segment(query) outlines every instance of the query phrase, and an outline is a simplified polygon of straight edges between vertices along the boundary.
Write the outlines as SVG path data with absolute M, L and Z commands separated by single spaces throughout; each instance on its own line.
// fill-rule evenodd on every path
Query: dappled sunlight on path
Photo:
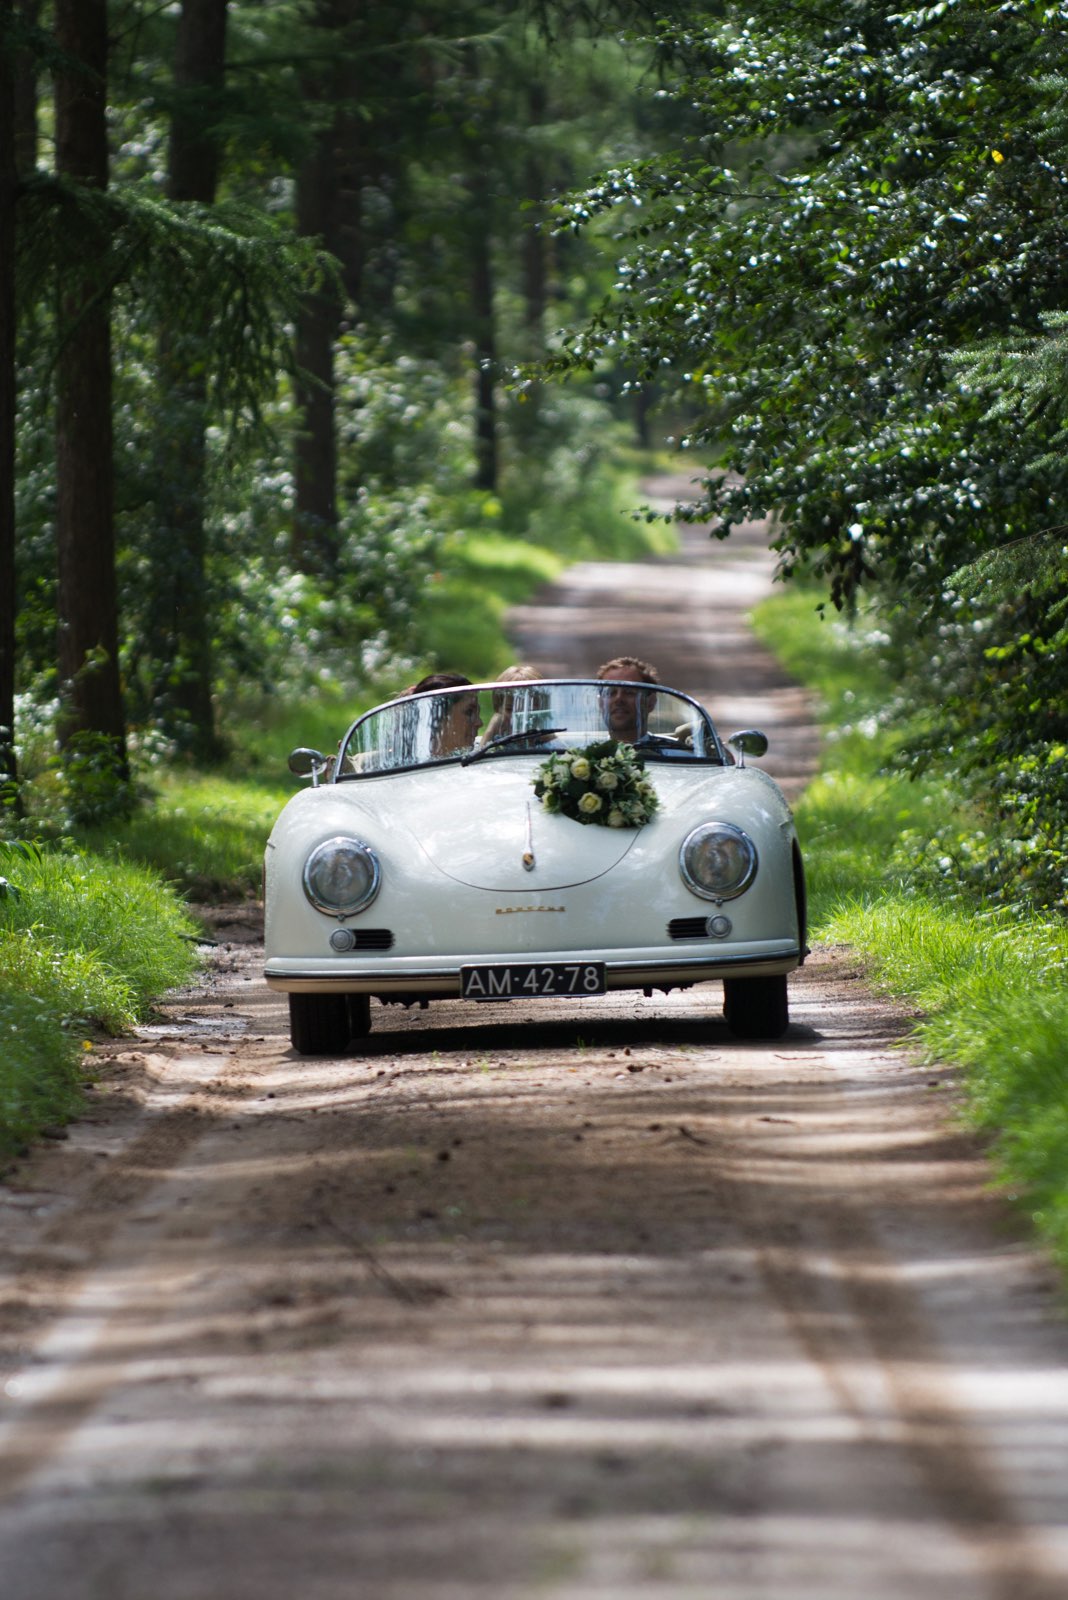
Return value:
M 0 1192 L 0 1571 L 7 1600 L 672 1600 L 1059 1600 L 1068 1587 L 1068 1345 L 1055 1278 L 990 1185 L 982 1148 L 955 1120 L 956 1083 L 903 1048 L 910 1019 L 870 993 L 846 952 L 821 950 L 791 980 L 791 1027 L 775 1045 L 739 1043 L 725 1029 L 719 984 L 668 995 L 373 1009 L 373 1031 L 359 1054 L 300 1060 L 289 1046 L 284 999 L 266 990 L 252 912 L 217 910 L 211 970 L 136 1039 L 102 1046 L 92 1111 L 17 1167 Z M 580 566 L 515 618 L 520 648 L 550 670 L 585 672 L 622 650 L 654 660 L 665 679 L 706 699 L 723 730 L 756 723 L 772 738 L 765 767 L 796 794 L 815 761 L 815 737 L 803 698 L 749 638 L 737 612 L 767 592 L 772 567 L 758 528 L 723 547 L 690 529 L 680 556 L 637 567 Z

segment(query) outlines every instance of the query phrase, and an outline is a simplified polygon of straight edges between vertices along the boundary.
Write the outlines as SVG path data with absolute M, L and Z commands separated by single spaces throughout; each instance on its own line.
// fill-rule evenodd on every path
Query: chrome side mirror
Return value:
M 768 747 L 768 740 L 764 732 L 754 729 L 736 731 L 727 740 L 729 747 L 737 753 L 739 767 L 745 767 L 745 757 L 760 758 L 766 754 Z
M 311 775 L 313 787 L 317 787 L 322 773 L 328 768 L 329 759 L 316 750 L 305 747 L 298 747 L 291 752 L 288 759 L 289 770 L 296 776 L 306 776 Z

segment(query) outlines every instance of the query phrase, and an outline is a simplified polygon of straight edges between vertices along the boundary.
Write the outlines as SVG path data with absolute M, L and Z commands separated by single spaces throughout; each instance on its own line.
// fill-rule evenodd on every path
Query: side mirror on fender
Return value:
M 288 768 L 294 775 L 301 776 L 311 775 L 313 786 L 318 786 L 320 776 L 328 767 L 330 759 L 314 749 L 299 746 L 291 752 L 288 759 Z
M 727 740 L 728 746 L 737 753 L 739 767 L 745 767 L 745 757 L 760 758 L 766 754 L 768 747 L 768 737 L 761 731 L 754 729 L 736 731 Z

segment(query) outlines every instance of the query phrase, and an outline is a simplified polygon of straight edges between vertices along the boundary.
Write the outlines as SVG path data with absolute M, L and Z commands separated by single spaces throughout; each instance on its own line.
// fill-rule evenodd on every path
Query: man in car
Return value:
M 656 702 L 655 691 L 623 686 L 634 682 L 659 685 L 657 670 L 647 662 L 632 656 L 618 656 L 604 663 L 597 671 L 597 678 L 607 685 L 601 692 L 601 710 L 610 736 L 622 742 L 636 744 L 646 737 L 648 719 Z

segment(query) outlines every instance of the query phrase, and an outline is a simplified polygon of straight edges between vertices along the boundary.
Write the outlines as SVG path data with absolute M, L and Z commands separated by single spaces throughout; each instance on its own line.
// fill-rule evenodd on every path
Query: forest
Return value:
M 152 1240 L 176 1241 L 162 1218 L 169 1145 L 142 1143 L 136 1130 L 232 1120 L 228 1078 L 207 1116 L 196 1100 L 216 1048 L 124 1079 L 116 1040 L 140 1046 L 161 1019 L 208 990 L 205 948 L 225 917 L 259 943 L 265 839 L 296 783 L 285 756 L 296 744 L 331 752 L 352 717 L 434 669 L 491 679 L 512 659 L 505 619 L 543 583 L 582 558 L 637 560 L 668 551 L 687 520 L 725 541 L 742 522 L 768 518 L 781 583 L 747 620 L 806 693 L 821 729 L 817 770 L 797 804 L 813 959 L 799 976 L 834 977 L 792 1026 L 794 1105 L 864 1101 L 887 1155 L 885 1188 L 944 1223 L 946 1204 L 986 1210 L 957 1134 L 978 1129 L 991 1176 L 1068 1282 L 1068 0 L 0 0 L 0 1190 L 110 1095 L 135 1150 L 136 1190 L 99 1180 L 110 1216 L 151 1201 Z M 927 1260 L 868 1272 L 842 1227 L 838 1182 L 876 1191 L 873 1142 L 817 1180 L 807 1154 L 820 1144 L 807 1108 L 795 1127 L 768 1129 L 766 1143 L 709 1142 L 678 1125 L 687 1161 L 716 1161 L 699 1204 L 703 1272 L 719 1208 L 743 1193 L 719 1153 L 792 1148 L 790 1186 L 740 1207 L 746 1253 L 757 1239 L 745 1210 L 769 1220 L 801 1193 L 814 1204 L 819 1250 L 774 1224 L 778 1312 L 938 1294 Z M 324 1238 L 330 1198 L 369 1193 L 397 1139 L 404 1275 L 469 1222 L 421 1208 L 408 1181 L 411 1112 L 439 1128 L 436 1074 L 415 1082 L 414 1049 L 395 1092 L 371 1067 L 344 1117 L 363 1119 L 368 1083 L 382 1146 L 358 1132 L 359 1176 L 323 1190 L 316 1081 L 277 1060 L 280 1112 Z M 454 1057 L 442 1103 L 458 1109 L 434 1182 L 461 1178 L 475 1146 L 465 1117 L 494 1128 L 486 1172 L 512 1165 L 522 1241 L 537 1195 L 510 1101 L 503 1117 L 490 1061 Z M 722 1053 L 723 1127 L 793 1122 L 743 1048 L 733 1057 L 695 1006 L 683 1104 L 706 1112 Z M 616 1107 L 671 1077 L 611 1051 L 578 1093 L 627 1131 L 621 1174 L 681 1168 Z M 954 1543 L 1002 1559 L 1026 1534 L 980 1477 Z M 911 1399 L 924 1528 L 944 1435 L 945 1490 L 967 1431 Z M 73 1281 L 92 1260 L 63 1236 L 76 1217 L 33 1181 L 7 1215 L 39 1217 Z M 612 1189 L 627 1212 L 626 1250 L 602 1251 L 610 1292 L 652 1246 L 631 1183 Z M 1037 1328 L 1041 1302 L 1002 1274 L 1017 1233 L 998 1238 L 999 1317 Z M 694 497 L 666 520 L 641 504 L 641 479 L 657 471 L 691 482 Z M 132 1322 L 105 1293 L 102 1328 L 126 1333 L 186 1291 L 146 1292 Z M 85 1390 L 113 1436 L 124 1415 L 94 1385 L 109 1364 L 94 1330 Z M 871 1049 L 874 1087 L 857 1096 L 835 1058 Z M 332 1275 L 339 1250 L 371 1285 L 373 1256 L 332 1226 Z M 496 1202 L 470 1223 L 479 1258 L 496 1255 Z M 83 1383 L 43 1390 L 43 1438 Z M 605 1170 L 607 1141 L 581 1143 L 582 1171 Z M 616 1447 L 599 1488 L 618 1522 Z M 902 1136 L 901 1106 L 920 1108 L 923 1139 Z M 842 1240 L 842 1274 L 825 1274 L 824 1240 Z M 588 1217 L 560 1228 L 567 1241 L 601 1236 Z M 568 1430 L 607 1419 L 602 1394 Z M 263 1230 L 264 1270 L 286 1259 Z M 650 996 L 647 1043 L 665 1032 Z
M 546 198 L 593 174 L 602 161 L 653 149 L 659 112 L 645 89 L 651 51 L 616 36 L 643 14 L 641 5 L 247 4 L 194 0 L 176 7 L 20 0 L 0 8 L 3 445 L 4 634 L 0 647 L 1 758 L 14 811 L 32 809 L 39 778 L 77 822 L 131 806 L 144 760 L 220 761 L 229 747 L 224 707 L 304 691 L 327 676 L 352 682 L 435 649 L 423 601 L 448 565 L 448 549 L 487 530 L 523 540 L 535 523 L 581 525 L 610 497 L 610 460 L 629 401 L 611 364 L 599 382 L 545 397 L 509 378 L 519 364 L 540 362 L 562 314 L 582 318 L 610 280 L 597 244 L 552 237 Z
M 12 838 L 128 815 L 149 802 L 145 774 L 162 766 L 225 764 L 239 724 L 286 700 L 456 661 L 440 597 L 483 539 L 551 547 L 565 560 L 624 537 L 615 496 L 621 452 L 673 436 L 707 490 L 679 515 L 713 519 L 717 537 L 753 513 L 773 513 L 782 572 L 831 613 L 878 618 L 892 692 L 881 715 L 899 729 L 895 760 L 910 772 L 946 771 L 971 806 L 974 826 L 929 844 L 937 870 L 1006 902 L 1063 911 L 1068 891 L 1065 442 L 1066 11 L 1060 4 L 963 0 L 896 10 L 873 3 L 699 6 L 622 0 L 427 0 L 419 5 L 338 0 L 192 0 L 152 7 L 135 0 L 4 0 L 0 7 L 0 469 L 0 765 Z

